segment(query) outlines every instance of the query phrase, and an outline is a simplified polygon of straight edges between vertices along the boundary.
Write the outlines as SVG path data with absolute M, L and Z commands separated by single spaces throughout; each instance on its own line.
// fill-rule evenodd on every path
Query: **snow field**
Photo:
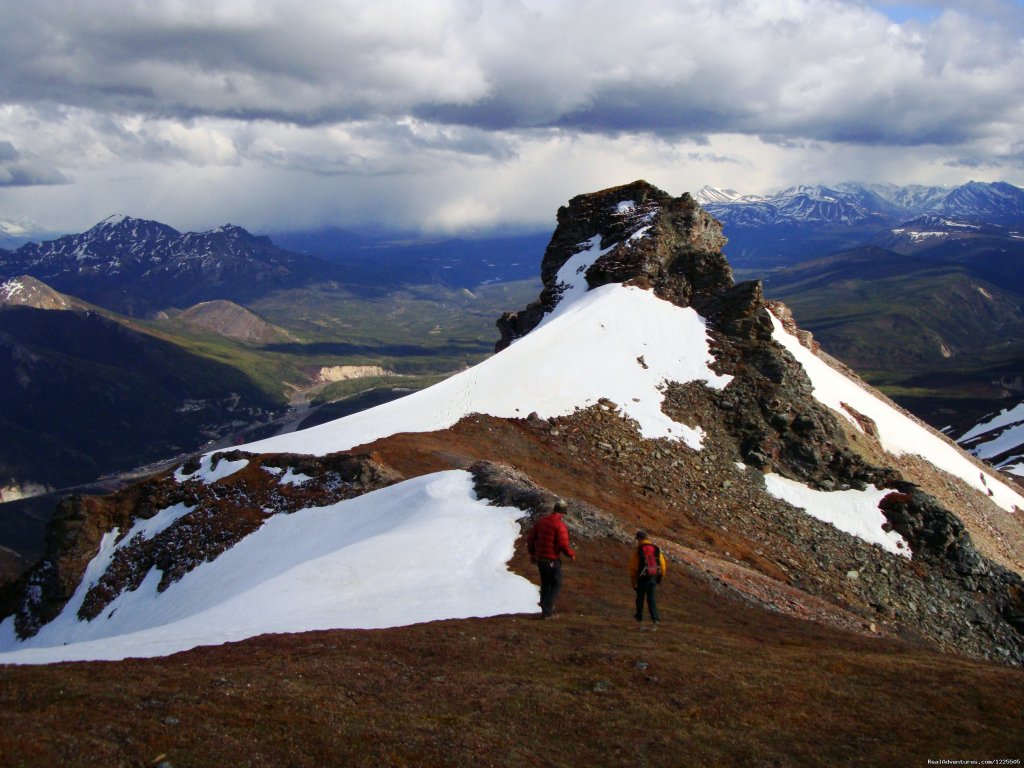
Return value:
M 155 591 L 161 575 L 153 568 L 137 590 L 120 595 L 95 621 L 80 621 L 76 615 L 88 590 L 109 566 L 118 546 L 116 530 L 107 534 L 73 598 L 60 616 L 24 643 L 15 638 L 12 618 L 0 625 L 0 663 L 33 663 L 162 656 L 202 645 L 214 645 L 264 634 L 340 628 L 383 628 L 437 620 L 537 611 L 538 587 L 507 569 L 519 531 L 520 509 L 491 506 L 475 497 L 471 474 L 456 470 L 416 478 L 338 504 L 270 517 L 263 526 L 212 562 L 202 564 L 161 593 Z M 182 510 L 175 506 L 132 528 L 146 536 Z
M 978 424 L 958 439 L 959 443 L 964 444 L 983 436 L 987 437 L 983 440 L 979 440 L 970 450 L 981 459 L 989 460 L 1024 444 L 1024 402 L 1011 409 L 1004 409 L 990 420 Z

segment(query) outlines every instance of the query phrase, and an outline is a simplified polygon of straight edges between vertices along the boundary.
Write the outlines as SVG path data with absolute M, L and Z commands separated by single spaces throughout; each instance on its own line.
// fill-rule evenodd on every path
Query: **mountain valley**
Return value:
M 161 223 L 115 215 L 84 233 L 23 245 L 0 260 L 3 274 L 34 288 L 18 297 L 2 297 L 4 305 L 23 303 L 48 309 L 105 310 L 16 272 L 24 268 L 107 302 L 106 317 L 218 365 L 236 368 L 260 393 L 251 403 L 267 415 L 239 414 L 191 431 L 192 438 L 157 441 L 152 450 L 112 460 L 92 451 L 84 462 L 68 453 L 34 451 L 8 464 L 5 498 L 73 484 L 131 467 L 240 432 L 250 434 L 291 402 L 290 423 L 314 424 L 411 392 L 488 356 L 494 317 L 535 290 L 530 265 L 529 251 L 546 243 L 547 235 L 420 243 L 341 232 L 276 235 L 291 251 L 229 225 L 207 233 L 182 234 Z M 706 188 L 696 197 L 727 223 L 727 251 L 741 276 L 765 278 L 768 292 L 792 305 L 799 320 L 833 353 L 918 416 L 956 436 L 1020 401 L 1022 272 L 1017 266 L 1024 255 L 1024 241 L 1013 234 L 1020 210 L 1019 190 L 1009 185 L 970 184 L 958 189 L 845 184 L 832 188 L 800 186 L 773 196 L 753 196 Z M 335 365 L 376 366 L 392 374 L 332 384 L 318 381 L 318 370 Z M 140 384 L 135 408 L 156 407 L 158 420 L 174 416 L 160 399 L 149 400 Z M 780 263 L 764 255 L 774 231 L 785 250 Z M 743 244 L 749 240 L 760 249 L 752 261 Z M 112 311 L 116 308 L 149 316 L 130 318 Z M 66 434 L 89 434 L 71 421 Z M 839 243 L 856 247 L 835 254 Z M 819 257 L 795 266 L 803 256 Z

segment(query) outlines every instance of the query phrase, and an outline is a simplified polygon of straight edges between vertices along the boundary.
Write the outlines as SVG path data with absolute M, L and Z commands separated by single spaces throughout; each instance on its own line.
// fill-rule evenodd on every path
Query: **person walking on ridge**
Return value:
M 537 520 L 527 535 L 527 548 L 532 560 L 538 567 L 541 581 L 540 594 L 541 618 L 551 618 L 554 614 L 554 606 L 562 586 L 562 563 L 560 557 L 563 553 L 572 560 L 576 560 L 576 554 L 570 545 L 568 528 L 562 518 L 567 509 L 565 500 L 559 499 L 549 506 L 549 513 Z
M 659 625 L 660 619 L 656 601 L 656 589 L 667 570 L 667 563 L 661 550 L 650 540 L 643 530 L 636 532 L 636 546 L 632 552 L 629 566 L 633 587 L 636 593 L 635 618 L 638 623 L 642 622 L 645 599 L 655 629 Z

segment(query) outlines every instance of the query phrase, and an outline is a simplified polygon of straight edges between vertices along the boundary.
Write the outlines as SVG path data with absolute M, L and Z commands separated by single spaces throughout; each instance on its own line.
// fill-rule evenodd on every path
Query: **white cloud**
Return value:
M 857 176 L 897 182 L 961 181 L 973 176 L 1024 182 L 1020 137 L 1024 131 L 1024 48 L 1021 4 L 988 0 L 965 10 L 953 3 L 865 4 L 856 0 L 679 0 L 508 2 L 465 0 L 362 3 L 320 0 L 303 3 L 177 0 L 125 3 L 0 0 L 0 139 L 17 148 L 22 166 L 0 160 L 0 178 L 7 174 L 0 201 L 14 215 L 33 216 L 82 197 L 100 218 L 115 209 L 143 213 L 117 199 L 161 201 L 157 217 L 189 229 L 231 218 L 256 228 L 285 214 L 251 183 L 292 189 L 306 200 L 299 222 L 388 212 L 404 225 L 439 228 L 550 220 L 549 203 L 595 187 L 646 177 L 675 193 L 714 183 L 755 191 L 782 184 Z M 195 200 L 183 196 L 201 185 L 219 184 L 209 222 L 192 221 Z M 63 187 L 12 186 L 18 180 L 74 180 Z M 110 178 L 139 178 L 135 185 L 83 187 Z

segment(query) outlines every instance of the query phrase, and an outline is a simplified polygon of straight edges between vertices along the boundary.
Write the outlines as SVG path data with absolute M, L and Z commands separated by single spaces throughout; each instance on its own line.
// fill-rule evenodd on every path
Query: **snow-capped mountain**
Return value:
M 892 227 L 873 241 L 876 245 L 900 252 L 909 251 L 914 252 L 923 247 L 928 247 L 949 240 L 966 237 L 988 236 L 1002 238 L 1007 234 L 1004 228 L 988 223 L 975 223 L 971 220 L 956 218 L 948 215 L 931 213 L 921 215 Z
M 841 192 L 858 196 L 871 195 L 881 202 L 880 208 L 884 207 L 898 215 L 909 213 L 934 210 L 950 192 L 951 188 L 939 186 L 930 186 L 914 184 L 901 186 L 892 184 L 848 182 L 835 185 L 835 189 Z
M 32 275 L 59 290 L 127 314 L 142 314 L 167 306 L 184 306 L 208 299 L 242 297 L 269 285 L 282 286 L 323 272 L 324 264 L 318 259 L 280 250 L 268 238 L 254 236 L 238 226 L 227 225 L 205 233 L 182 233 L 162 223 L 115 214 L 83 233 L 64 236 L 48 242 L 26 244 L 11 252 L 0 254 L 0 277 Z
M 953 189 L 945 196 L 934 204 L 930 209 L 947 216 L 968 219 L 980 219 L 998 222 L 1020 222 L 1024 217 L 1024 190 L 1006 182 L 984 183 L 972 181 Z
M 976 456 L 992 464 L 1007 473 L 1024 478 L 1024 403 L 1020 403 L 1016 407 L 1004 409 L 999 413 L 984 420 L 959 437 L 956 441 Z
M 742 195 L 732 190 L 724 191 L 705 186 L 696 197 L 711 213 L 729 226 L 840 225 L 851 227 L 884 226 L 929 214 L 970 221 L 1008 224 L 1024 222 L 1024 190 L 1004 182 L 984 183 L 972 182 L 953 188 L 914 185 L 902 187 L 893 185 L 846 182 L 831 187 L 798 185 L 766 196 Z
M 946 651 L 1024 664 L 1024 561 L 1014 543 L 1021 540 L 1024 498 L 942 436 L 924 427 L 819 353 L 782 306 L 765 301 L 758 282 L 734 284 L 719 224 L 687 195 L 675 198 L 643 181 L 574 198 L 558 213 L 558 225 L 540 265 L 544 287 L 536 302 L 501 319 L 501 351 L 483 363 L 419 393 L 328 424 L 196 458 L 121 495 L 70 503 L 54 521 L 48 555 L 27 577 L 0 630 L 0 662 L 25 663 L 162 654 L 272 632 L 391 626 L 448 618 L 534 611 L 537 588 L 506 566 L 528 515 L 555 497 L 566 498 L 576 541 L 629 541 L 636 526 L 660 530 L 676 565 L 756 604 L 797 616 L 792 595 L 803 594 L 820 606 L 816 620 L 892 637 L 910 633 Z M 402 562 L 379 579 L 381 551 Z
M 763 202 L 766 198 L 756 195 L 745 195 L 731 189 L 719 189 L 706 184 L 702 189 L 698 191 L 694 197 L 700 204 L 705 206 L 716 203 L 732 203 Z

